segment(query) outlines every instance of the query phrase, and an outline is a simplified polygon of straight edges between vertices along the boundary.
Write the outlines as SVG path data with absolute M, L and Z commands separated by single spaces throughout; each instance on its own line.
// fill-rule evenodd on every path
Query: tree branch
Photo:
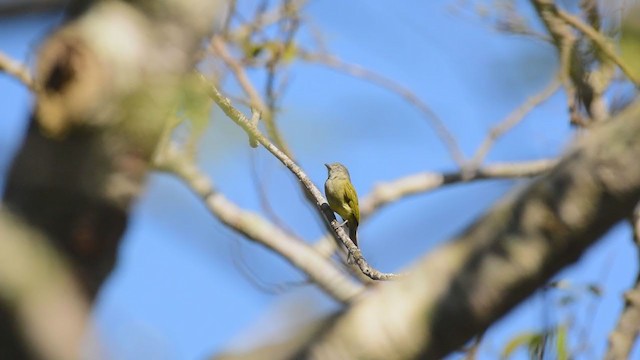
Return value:
M 546 159 L 517 163 L 495 163 L 481 168 L 467 176 L 464 171 L 444 173 L 427 172 L 415 174 L 400 178 L 388 183 L 377 184 L 371 193 L 363 198 L 361 204 L 361 216 L 365 219 L 384 206 L 406 197 L 431 191 L 447 185 L 478 180 L 495 179 L 525 178 L 539 175 L 544 173 L 550 169 L 556 164 L 555 160 Z
M 551 36 L 554 44 L 559 54 L 559 77 L 566 93 L 568 107 L 572 124 L 581 125 L 585 125 L 578 111 L 577 96 L 579 90 L 573 81 L 579 79 L 573 79 L 571 74 L 576 74 L 583 71 L 577 57 L 577 53 L 575 50 L 577 39 L 570 26 L 565 23 L 558 15 L 559 10 L 553 0 L 530 0 L 535 9 Z
M 444 144 L 454 162 L 461 167 L 465 164 L 465 157 L 456 140 L 446 126 L 443 120 L 439 118 L 435 112 L 412 91 L 403 85 L 391 79 L 358 65 L 345 62 L 337 57 L 327 54 L 316 54 L 300 50 L 299 53 L 302 59 L 312 63 L 318 63 L 336 71 L 342 72 L 356 78 L 359 78 L 379 86 L 399 96 L 418 110 L 429 123 L 429 124 L 436 134 Z
M 372 191 L 361 199 L 360 205 L 362 222 L 364 222 L 377 211 L 386 206 L 410 196 L 422 194 L 438 189 L 444 186 L 475 181 L 479 180 L 525 178 L 541 175 L 551 169 L 558 161 L 547 159 L 516 163 L 496 163 L 482 167 L 471 173 L 464 170 L 456 172 L 443 173 L 427 172 L 410 175 L 385 183 L 376 184 Z M 314 248 L 325 257 L 331 256 L 334 252 L 337 244 L 328 235 L 315 242 Z
M 627 359 L 640 332 L 640 272 L 639 270 L 634 287 L 624 294 L 624 308 L 619 318 L 615 329 L 610 333 L 608 349 L 605 358 L 608 360 L 618 360 Z M 637 207 L 630 219 L 630 223 L 633 230 L 633 240 L 638 252 L 638 259 L 640 262 L 640 208 Z
M 372 279 L 377 280 L 388 280 L 399 276 L 391 273 L 382 273 L 370 266 L 364 258 L 360 250 L 353 242 L 346 233 L 339 222 L 336 220 L 335 215 L 330 209 L 325 198 L 320 191 L 304 172 L 294 161 L 262 135 L 250 120 L 244 116 L 241 112 L 234 108 L 229 100 L 220 93 L 216 87 L 212 85 L 203 77 L 203 81 L 209 84 L 209 93 L 212 98 L 228 117 L 254 138 L 288 168 L 299 180 L 316 202 L 316 206 L 333 229 L 336 236 L 345 246 L 354 258 L 355 262 L 363 273 Z
M 28 69 L 18 62 L 13 60 L 6 55 L 0 52 L 0 72 L 4 72 L 11 76 L 16 78 L 31 90 L 35 92 L 35 85 Z
M 191 159 L 180 154 L 175 146 L 167 146 L 163 152 L 158 156 L 157 165 L 159 169 L 175 174 L 198 196 L 202 199 L 209 212 L 230 228 L 240 233 L 250 240 L 254 241 L 270 249 L 281 256 L 295 267 L 305 273 L 310 279 L 327 293 L 339 302 L 346 303 L 352 300 L 364 291 L 364 287 L 357 283 L 340 271 L 332 262 L 316 253 L 313 248 L 302 241 L 290 235 L 257 214 L 242 209 L 227 199 L 212 186 L 211 182 L 196 166 Z
M 581 32 L 589 38 L 610 60 L 614 62 L 627 77 L 636 87 L 640 87 L 640 80 L 620 57 L 615 52 L 612 45 L 608 39 L 598 31 L 575 16 L 563 11 L 559 10 L 557 14 L 561 19 Z
M 551 97 L 558 89 L 560 84 L 555 77 L 549 85 L 544 88 L 541 92 L 529 98 L 497 125 L 492 128 L 482 144 L 481 144 L 473 157 L 465 167 L 467 171 L 472 172 L 480 166 L 496 141 L 525 118 L 531 111 Z
M 0 206 L 0 297 L 3 312 L 6 303 L 20 327 L 19 331 L 24 339 L 12 339 L 12 343 L 4 343 L 8 339 L 7 334 L 0 334 L 0 356 L 11 358 L 21 358 L 64 359 L 80 359 L 80 350 L 86 338 L 85 331 L 88 325 L 90 311 L 88 302 L 71 269 L 58 251 L 52 248 L 43 234 L 32 228 Z M 28 344 L 19 344 L 25 340 Z M 4 316 L 2 321 L 8 321 Z
M 499 204 L 457 238 L 428 255 L 412 270 L 407 278 L 379 286 L 342 316 L 307 348 L 305 354 L 316 359 L 337 358 L 349 353 L 349 358 L 385 359 L 391 357 L 437 359 L 460 347 L 474 335 L 479 333 L 542 285 L 561 268 L 577 260 L 582 252 L 614 225 L 630 213 L 640 197 L 640 169 L 636 165 L 640 150 L 640 103 L 637 103 L 615 119 L 584 137 L 551 172 L 539 178 L 518 194 Z M 353 331 L 355 324 L 365 324 L 368 331 Z
M 456 238 L 427 255 L 405 277 L 393 282 L 379 284 L 347 310 L 335 316 L 320 330 L 305 339 L 292 340 L 298 347 L 297 357 L 315 359 L 357 358 L 376 359 L 439 359 L 460 347 L 542 286 L 559 270 L 577 260 L 585 250 L 631 212 L 640 198 L 640 168 L 636 166 L 640 151 L 640 103 L 635 103 L 615 118 L 582 137 L 552 170 L 495 207 Z
M 49 246 L 62 254 L 87 302 L 93 302 L 103 282 L 115 265 L 118 246 L 127 225 L 130 207 L 143 189 L 152 156 L 161 137 L 166 120 L 175 108 L 185 75 L 192 69 L 202 40 L 209 34 L 219 3 L 203 0 L 113 1 L 75 2 L 71 5 L 81 5 L 83 11 L 67 17 L 61 27 L 52 32 L 39 48 L 33 81 L 19 72 L 13 72 L 38 89 L 34 108 L 30 111 L 25 139 L 18 150 L 7 174 L 2 196 L 3 207 L 44 236 Z M 50 337 L 68 336 L 60 332 L 65 321 L 75 324 L 77 320 L 69 311 L 64 321 L 64 304 L 52 303 L 53 314 L 38 314 L 43 320 L 52 315 L 56 320 L 47 324 Z M 0 335 L 16 333 L 19 328 L 0 319 Z M 80 348 L 66 347 L 62 359 L 79 358 Z M 14 307 L 0 313 L 0 317 L 20 317 L 22 309 Z M 1 353 L 13 351 L 16 344 L 10 343 L 0 347 Z M 72 291 L 67 286 L 46 291 Z M 72 341 L 77 342 L 83 338 L 75 332 Z M 37 303 L 48 298 L 30 298 Z M 49 275 L 44 271 L 40 281 Z M 0 266 L 10 266 L 4 260 Z

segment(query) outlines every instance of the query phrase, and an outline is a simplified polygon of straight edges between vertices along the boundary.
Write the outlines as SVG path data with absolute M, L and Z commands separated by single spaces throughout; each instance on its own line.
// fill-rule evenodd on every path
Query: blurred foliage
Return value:
M 620 44 L 621 56 L 623 60 L 631 69 L 636 76 L 640 76 L 640 5 L 637 5 L 626 12 L 621 25 L 620 38 Z
M 541 332 L 524 332 L 516 335 L 506 344 L 501 354 L 501 359 L 505 360 L 511 358 L 518 350 L 525 349 L 530 360 L 549 358 L 547 359 L 568 360 L 567 329 L 566 325 L 558 325 L 557 327 Z

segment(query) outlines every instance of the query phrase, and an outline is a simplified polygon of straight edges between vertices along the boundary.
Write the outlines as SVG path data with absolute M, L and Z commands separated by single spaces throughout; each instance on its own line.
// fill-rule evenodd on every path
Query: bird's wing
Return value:
M 355 190 L 351 184 L 348 184 L 348 189 L 343 193 L 345 203 L 350 207 L 354 217 L 356 221 L 356 226 L 358 225 L 360 220 L 359 207 L 358 203 L 357 194 Z

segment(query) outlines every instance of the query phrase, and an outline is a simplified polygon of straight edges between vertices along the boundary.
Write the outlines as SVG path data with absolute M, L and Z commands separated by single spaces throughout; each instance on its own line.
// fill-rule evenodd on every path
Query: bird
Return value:
M 357 235 L 357 229 L 359 224 L 360 218 L 358 201 L 358 197 L 355 189 L 351 181 L 348 169 L 340 163 L 330 163 L 325 165 L 328 171 L 328 177 L 325 183 L 325 194 L 327 198 L 330 209 L 339 214 L 348 226 L 349 236 L 355 245 L 358 246 Z M 348 258 L 348 263 L 352 263 L 352 258 L 351 253 Z

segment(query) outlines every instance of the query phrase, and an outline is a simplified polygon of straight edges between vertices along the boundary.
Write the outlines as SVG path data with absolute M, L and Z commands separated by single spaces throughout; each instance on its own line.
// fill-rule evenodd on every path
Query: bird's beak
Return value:
M 330 170 L 330 165 L 325 163 L 326 164 L 324 164 L 327 169 Z

